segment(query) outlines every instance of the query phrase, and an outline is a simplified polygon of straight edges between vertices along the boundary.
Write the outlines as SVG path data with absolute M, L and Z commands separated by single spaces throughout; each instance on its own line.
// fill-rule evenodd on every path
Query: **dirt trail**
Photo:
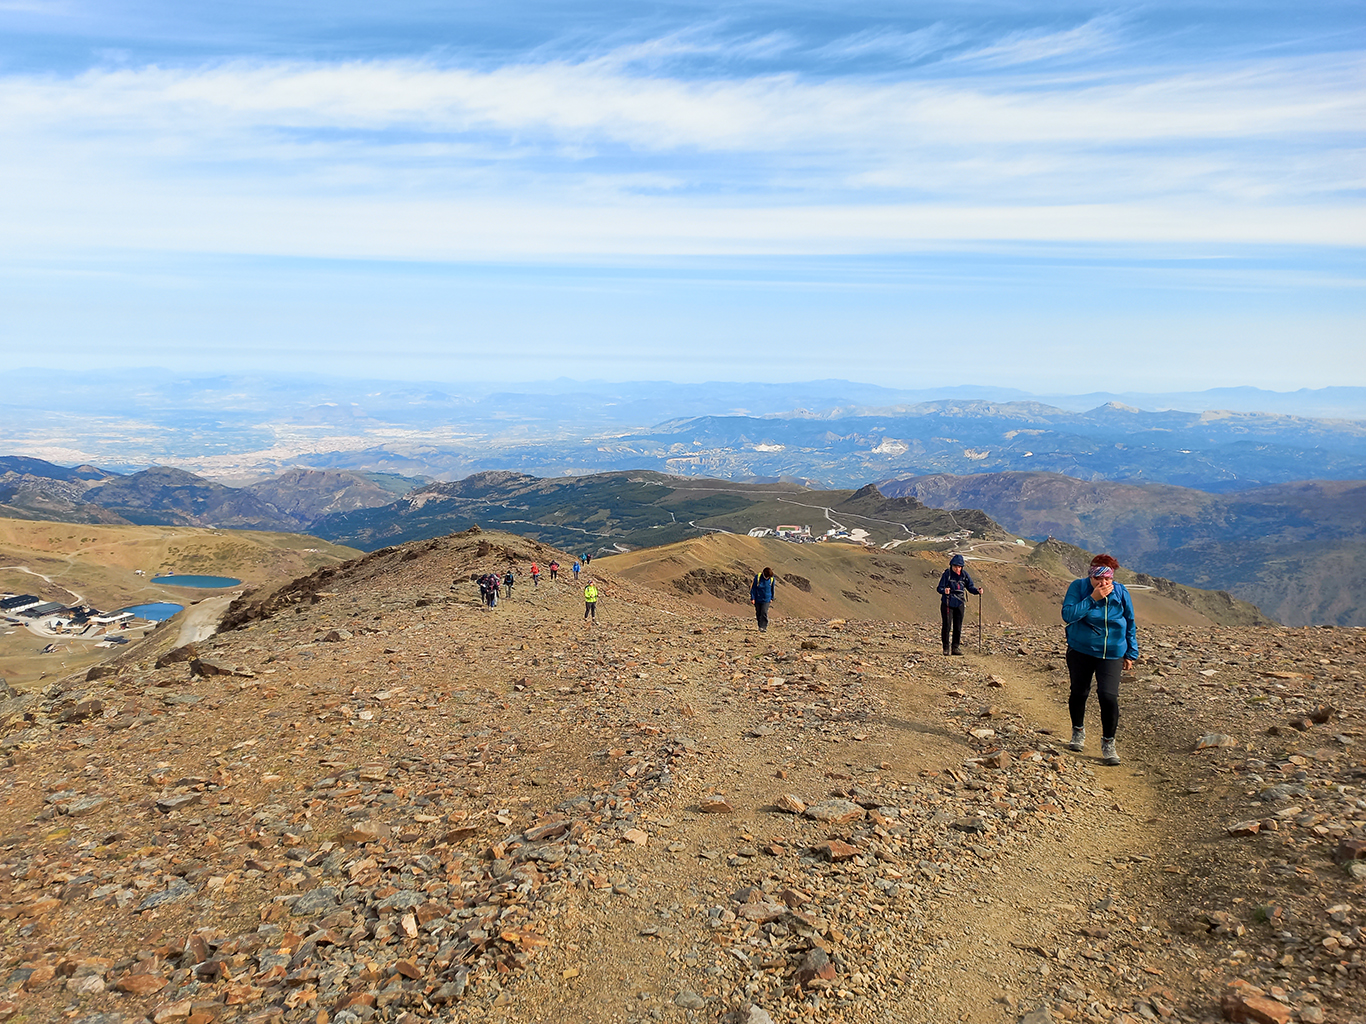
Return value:
M 705 940 L 708 908 L 736 908 L 731 893 L 765 881 L 806 892 L 833 882 L 822 902 L 840 905 L 843 927 L 871 926 L 860 950 L 895 949 L 908 963 L 889 989 L 840 1015 L 846 1020 L 994 1024 L 1056 998 L 1060 970 L 1077 958 L 1106 966 L 1108 921 L 1116 913 L 1141 928 L 1157 909 L 1143 904 L 1153 890 L 1147 875 L 1162 870 L 1164 835 L 1158 795 L 1148 781 L 1145 752 L 1135 741 L 1121 744 L 1126 763 L 1118 768 L 1100 766 L 1098 737 L 1085 754 L 1061 754 L 1071 772 L 1058 798 L 1059 814 L 1024 825 L 1008 854 L 985 850 L 975 870 L 934 891 L 940 880 L 916 878 L 917 909 L 901 914 L 863 913 L 854 889 L 804 867 L 795 855 L 814 841 L 851 833 L 830 827 L 803 838 L 799 820 L 773 813 L 772 802 L 785 791 L 813 800 L 864 780 L 951 779 L 981 753 L 946 694 L 961 694 L 972 715 L 981 703 L 994 705 L 993 723 L 1018 715 L 1019 737 L 1033 736 L 1039 749 L 1060 748 L 1068 729 L 1065 689 L 1045 673 L 1006 654 L 941 659 L 910 635 L 884 642 L 875 660 L 862 639 L 831 633 L 809 657 L 822 666 L 862 653 L 870 670 L 862 686 L 886 708 L 864 718 L 866 732 L 830 748 L 784 736 L 781 716 L 759 714 L 765 675 L 806 669 L 795 641 L 811 633 L 811 624 L 783 623 L 760 639 L 743 623 L 711 628 L 683 654 L 655 648 L 647 627 L 616 621 L 620 610 L 607 599 L 590 647 L 634 653 L 633 672 L 616 689 L 637 699 L 656 693 L 666 731 L 679 730 L 698 742 L 701 762 L 677 773 L 681 798 L 651 809 L 649 847 L 617 849 L 583 905 L 567 905 L 561 923 L 576 939 L 545 957 L 527 980 L 530 1005 L 552 1005 L 575 1020 L 619 1020 L 620 1006 L 667 1006 L 689 977 L 721 977 L 763 964 L 765 953 L 741 947 L 742 958 Z M 577 602 L 577 596 L 555 587 L 521 591 L 498 609 L 497 631 L 550 606 Z M 1114 977 L 1127 989 L 1157 986 L 1180 971 L 1157 947 L 1146 951 L 1150 976 Z M 699 814 L 696 800 L 705 793 L 721 794 L 735 807 L 730 815 Z M 1075 986 L 1075 1000 L 1113 998 L 1113 991 L 1092 981 Z M 735 853 L 784 843 L 792 852 L 737 861 Z M 765 719 L 776 732 L 772 737 L 749 735 Z M 563 978 L 588 964 L 583 983 Z M 714 988 L 692 982 L 698 993 L 712 998 Z M 1011 773 L 999 782 L 1008 799 Z M 717 688 L 718 672 L 732 682 Z
M 606 601 L 592 644 L 635 653 L 645 677 L 616 684 L 638 697 L 657 692 L 666 728 L 678 728 L 698 742 L 703 759 L 694 771 L 679 771 L 680 799 L 650 811 L 650 846 L 618 848 L 584 906 L 567 906 L 562 921 L 576 941 L 542 960 L 528 987 L 568 1016 L 585 1021 L 616 1020 L 621 1005 L 667 1006 L 689 976 L 733 974 L 736 966 L 717 949 L 697 953 L 709 907 L 735 907 L 730 894 L 765 879 L 806 892 L 825 881 L 786 855 L 736 864 L 733 853 L 777 841 L 797 852 L 814 839 L 850 834 L 833 828 L 794 842 L 795 819 L 773 813 L 772 802 L 786 791 L 814 800 L 866 778 L 885 780 L 950 779 L 981 753 L 946 693 L 966 698 L 969 717 L 989 702 L 996 723 L 1014 716 L 1035 747 L 1060 749 L 1069 729 L 1064 685 L 1007 654 L 941 659 L 910 635 L 887 643 L 863 685 L 886 709 L 867 718 L 863 739 L 831 748 L 782 740 L 782 723 L 769 714 L 775 736 L 745 739 L 759 721 L 753 664 L 784 658 L 762 673 L 795 672 L 794 640 L 811 632 L 809 624 L 781 624 L 761 640 L 743 624 L 712 629 L 685 654 L 651 651 L 648 631 L 615 621 L 617 609 Z M 1122 743 L 1123 766 L 1101 767 L 1096 725 L 1085 754 L 1062 753 L 1070 774 L 1058 797 L 1059 813 L 1023 827 L 1008 854 L 985 850 L 974 872 L 955 878 L 904 916 L 869 914 L 865 949 L 894 948 L 909 962 L 893 989 L 840 1016 L 847 1020 L 995 1024 L 1056 998 L 1059 971 L 1078 958 L 1106 966 L 1108 921 L 1116 913 L 1141 929 L 1158 909 L 1147 905 L 1171 823 L 1160 824 L 1159 796 L 1148 780 L 1146 751 L 1133 740 Z M 539 609 L 577 599 L 559 588 L 527 589 L 499 607 L 499 631 Z M 1127 989 L 1157 987 L 1182 970 L 1155 947 L 1147 952 L 1149 976 L 1114 977 Z M 865 649 L 864 641 L 834 633 L 811 658 L 838 660 Z M 697 797 L 714 791 L 736 809 L 727 815 L 698 814 Z M 862 912 L 836 879 L 827 903 L 842 898 L 849 925 L 860 925 Z M 1094 982 L 1076 984 L 1075 1000 L 1113 998 L 1113 991 Z M 591 982 L 564 984 L 563 972 L 580 970 L 592 963 Z M 762 964 L 763 955 L 744 949 L 746 966 Z M 717 670 L 731 675 L 730 689 L 716 687 Z M 1010 772 L 1001 778 L 1002 798 L 1010 798 Z M 725 751 L 721 764 L 707 756 Z
M 1016 853 L 938 903 L 917 939 L 925 948 L 918 984 L 911 984 L 899 1020 L 955 1020 L 985 1024 L 1001 1021 L 1010 1010 L 1027 1011 L 1042 1004 L 1059 963 L 1074 958 L 1078 939 L 1106 939 L 1108 930 L 1094 918 L 1116 912 L 1135 923 L 1159 909 L 1143 905 L 1153 890 L 1147 875 L 1162 868 L 1162 852 L 1172 833 L 1172 823 L 1161 820 L 1159 795 L 1148 780 L 1148 751 L 1131 740 L 1120 743 L 1124 764 L 1116 768 L 1100 765 L 1098 730 L 1093 720 L 1086 753 L 1065 755 L 1084 769 L 1082 787 L 1103 798 L 1096 807 L 1079 812 L 1060 798 L 1061 811 Z M 1031 733 L 1049 729 L 1059 747 L 1070 730 L 1065 685 L 1048 685 L 1048 677 L 1002 656 L 965 656 L 961 670 L 946 658 L 946 674 L 988 673 L 998 685 L 988 692 L 1001 711 L 1018 713 Z M 1148 963 L 1152 984 L 1160 987 L 1164 976 L 1182 970 L 1155 951 Z M 1083 957 L 1104 958 L 1087 943 Z M 902 689 L 902 701 L 919 696 Z M 1087 718 L 1095 718 L 1099 710 L 1092 704 Z
M 1358 875 L 1332 861 L 1337 846 L 1366 834 L 1366 799 L 1360 799 L 1359 638 L 1328 634 L 1152 630 L 1147 672 L 1121 687 L 1120 768 L 1098 765 L 1098 744 L 1070 753 L 1060 629 L 997 626 L 987 655 L 941 656 L 937 623 L 778 617 L 768 633 L 602 572 L 599 623 L 586 626 L 577 586 L 545 583 L 481 610 L 470 578 L 547 552 L 466 534 L 376 554 L 298 582 L 202 645 L 203 654 L 254 670 L 251 677 L 202 676 L 154 657 L 176 634 L 152 637 L 110 662 L 117 674 L 22 699 L 6 733 L 0 896 L 11 999 L 34 1019 L 55 1019 L 87 985 L 84 1009 L 143 1014 L 170 1000 L 225 1007 L 220 1019 L 444 1020 L 452 1024 L 559 1022 L 847 1024 L 1210 1021 L 1234 974 L 1282 988 L 1299 1021 L 1359 1024 Z M 277 950 L 299 942 L 299 965 L 317 985 L 289 986 Z M 149 998 L 118 995 L 128 972 L 148 973 Z M 1229 833 L 1256 813 L 1255 836 Z M 142 956 L 154 933 L 176 939 Z

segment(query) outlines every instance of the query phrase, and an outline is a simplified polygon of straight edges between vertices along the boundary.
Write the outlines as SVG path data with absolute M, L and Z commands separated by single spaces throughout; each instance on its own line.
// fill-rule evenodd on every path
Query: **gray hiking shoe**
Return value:
M 1102 743 L 1101 759 L 1103 764 L 1111 766 L 1118 766 L 1121 762 L 1117 749 L 1116 740 L 1113 738 L 1103 738 Z
M 1080 752 L 1084 750 L 1086 732 L 1084 728 L 1080 728 L 1074 727 L 1071 740 L 1067 745 L 1069 750 Z

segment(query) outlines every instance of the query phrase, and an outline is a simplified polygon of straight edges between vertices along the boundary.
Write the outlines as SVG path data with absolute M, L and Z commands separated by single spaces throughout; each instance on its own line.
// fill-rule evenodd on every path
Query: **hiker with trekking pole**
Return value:
M 941 635 L 944 655 L 962 656 L 961 635 L 966 600 L 964 594 L 969 593 L 979 596 L 979 649 L 981 644 L 981 629 L 980 596 L 984 589 L 977 587 L 965 569 L 965 558 L 960 554 L 955 554 L 943 574 L 936 589 L 941 595 Z

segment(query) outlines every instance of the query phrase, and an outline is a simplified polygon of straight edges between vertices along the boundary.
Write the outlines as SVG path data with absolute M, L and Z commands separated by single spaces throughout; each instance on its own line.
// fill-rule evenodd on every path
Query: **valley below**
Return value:
M 225 531 L 184 527 L 78 524 L 0 518 L 0 592 L 27 594 L 65 605 L 89 605 L 106 612 L 150 602 L 169 602 L 188 606 L 212 598 L 214 591 L 170 586 L 156 582 L 152 577 L 172 571 L 230 575 L 249 587 L 306 574 L 316 568 L 344 561 L 356 551 L 306 536 L 256 531 Z M 98 645 L 109 636 L 123 635 L 121 630 L 54 636 L 27 628 L 24 617 L 14 616 L 0 622 L 0 676 L 12 686 L 25 688 L 92 666 L 110 655 Z M 145 624 L 130 633 L 136 638 L 152 626 Z M 180 616 L 168 628 L 180 629 Z

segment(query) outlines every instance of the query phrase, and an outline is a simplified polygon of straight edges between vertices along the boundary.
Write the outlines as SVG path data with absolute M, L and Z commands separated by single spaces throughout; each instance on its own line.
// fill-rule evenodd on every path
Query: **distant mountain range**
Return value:
M 887 498 L 870 485 L 860 490 L 815 491 L 790 483 L 750 484 L 637 471 L 545 479 L 507 471 L 479 473 L 454 483 L 432 483 L 373 474 L 296 469 L 243 488 L 228 487 L 178 469 L 157 467 L 126 476 L 92 471 L 73 479 L 73 470 L 25 458 L 21 474 L 12 470 L 0 475 L 0 516 L 61 521 L 190 526 L 305 532 L 364 550 L 457 532 L 473 525 L 498 528 L 592 554 L 671 542 L 710 531 L 742 533 L 789 523 L 810 527 L 814 536 L 831 531 L 883 545 L 935 538 L 1005 538 L 1007 534 L 980 511 L 930 509 L 912 497 Z
M 932 506 L 981 508 L 1012 532 L 1035 538 L 1053 536 L 1092 550 L 1110 551 L 1127 566 L 1198 587 L 1228 590 L 1286 624 L 1366 625 L 1366 483 L 1359 481 L 1307 481 L 1217 495 L 1182 487 L 1079 480 L 1055 473 L 997 473 L 963 476 L 941 474 L 881 481 L 879 487 L 886 494 L 915 497 Z
M 936 402 L 907 409 L 898 414 L 827 419 L 759 419 L 751 417 L 707 417 L 664 424 L 645 435 L 616 437 L 608 449 L 678 473 L 696 472 L 732 478 L 767 477 L 836 481 L 853 486 L 874 478 L 934 472 L 973 474 L 1020 470 L 1062 473 L 1084 480 L 1123 479 L 1226 491 L 1309 478 L 1348 479 L 1360 477 L 1366 464 L 1366 423 L 1337 424 L 1279 416 L 1243 414 L 1150 413 L 1114 404 L 1083 413 L 1071 413 L 1033 403 Z
M 839 526 L 876 544 L 906 543 L 910 535 L 990 537 L 1004 532 L 1111 550 L 1135 570 L 1237 594 L 1285 622 L 1366 625 L 1366 399 L 1366 387 L 1339 387 L 1281 393 L 1240 387 L 1171 394 L 1030 395 L 1010 388 L 895 389 L 835 379 L 781 384 L 554 381 L 517 385 L 428 384 L 291 375 L 188 376 L 143 369 L 87 374 L 0 368 L 0 449 L 17 453 L 0 459 L 0 516 L 69 522 L 157 524 L 309 532 L 353 547 L 372 548 L 485 524 L 573 549 L 653 546 L 706 532 L 799 524 L 820 532 Z
M 556 381 L 515 387 L 432 385 L 292 376 L 186 377 L 151 371 L 93 376 L 4 369 L 0 381 L 0 448 L 64 464 L 87 462 L 126 472 L 167 464 L 227 483 L 250 483 L 297 466 L 456 481 L 477 472 L 511 470 L 542 477 L 649 469 L 676 475 L 748 480 L 784 480 L 845 489 L 893 476 L 1018 471 L 1059 472 L 1078 478 L 1166 483 L 1223 492 L 1306 479 L 1366 478 L 1366 387 L 1280 393 L 1234 388 L 1194 394 L 1031 396 L 1009 389 L 973 387 L 914 391 L 841 381 L 768 384 Z
M 34 458 L 0 457 L 0 516 L 24 519 L 139 525 L 167 525 L 289 531 L 304 530 L 325 514 L 386 504 L 425 481 L 377 474 L 295 469 L 245 488 L 228 487 L 176 468 L 154 467 L 127 476 L 86 466 L 68 469 Z
M 29 458 L 0 458 L 0 516 L 74 522 L 156 524 L 306 532 L 362 551 L 446 534 L 477 525 L 525 535 L 562 548 L 598 554 L 670 543 L 711 531 L 741 533 L 791 524 L 881 545 L 964 546 L 983 540 L 1054 537 L 1089 550 L 1109 550 L 1135 571 L 1206 589 L 1229 591 L 1287 624 L 1366 625 L 1366 484 L 1359 481 L 1302 482 L 1220 494 L 1167 485 L 1085 481 L 1057 473 L 1000 473 L 895 477 L 858 489 L 810 489 L 791 482 L 744 483 L 639 470 L 547 479 L 509 471 L 478 473 L 451 484 L 345 471 L 295 469 L 245 488 L 231 488 L 180 470 L 160 467 L 124 476 L 85 466 L 69 469 Z

